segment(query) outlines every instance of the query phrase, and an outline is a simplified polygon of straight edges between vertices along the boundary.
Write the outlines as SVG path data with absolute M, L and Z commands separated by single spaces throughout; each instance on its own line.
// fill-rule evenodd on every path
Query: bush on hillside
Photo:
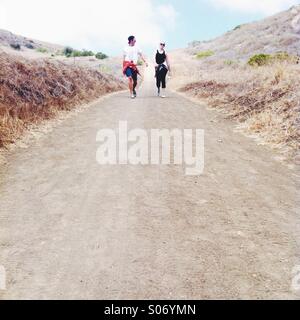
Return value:
M 84 50 L 76 50 L 71 47 L 65 47 L 63 51 L 63 55 L 65 55 L 67 57 L 90 57 L 95 56 L 95 53 L 93 51 L 82 49 Z
M 10 47 L 16 50 L 20 50 L 21 48 L 20 44 L 16 43 L 12 43 L 11 42 Z
M 82 50 L 83 51 L 79 50 L 73 50 L 73 52 L 68 56 L 71 57 L 69 56 L 76 57 L 87 57 L 94 56 L 94 53 L 92 51 Z
M 252 66 L 261 66 L 270 64 L 276 62 L 284 62 L 284 61 L 292 63 L 298 63 L 298 57 L 291 55 L 286 52 L 279 52 L 273 55 L 269 54 L 258 54 L 253 56 L 249 59 L 248 64 Z
M 63 53 L 66 57 L 70 57 L 72 54 L 74 50 L 72 47 L 65 47 L 63 51 Z
M 99 53 L 96 53 L 95 57 L 100 60 L 102 60 L 107 58 L 109 57 L 105 54 L 101 52 L 97 52 Z
M 77 50 L 74 50 L 70 56 L 74 57 L 78 57 L 82 56 L 82 55 L 81 51 Z
M 40 53 L 48 53 L 48 50 L 46 48 L 40 47 L 41 48 L 37 48 L 36 51 Z
M 34 49 L 34 46 L 30 43 L 26 43 L 25 46 L 26 48 L 30 49 Z
M 226 65 L 230 66 L 236 63 L 235 61 L 228 59 L 229 60 L 225 60 L 224 63 Z
M 279 52 L 274 55 L 274 59 L 278 61 L 285 61 L 293 63 L 299 63 L 299 57 L 292 55 L 291 55 L 286 52 Z
M 272 56 L 269 54 L 256 54 L 249 59 L 248 64 L 251 66 L 261 66 L 269 64 L 272 60 Z
M 83 50 L 78 52 L 81 52 L 81 56 L 86 57 L 95 56 L 94 52 L 93 51 L 85 50 Z
M 196 58 L 201 59 L 209 57 L 215 54 L 214 53 L 214 52 L 210 50 L 206 50 L 208 51 L 205 51 L 197 53 Z

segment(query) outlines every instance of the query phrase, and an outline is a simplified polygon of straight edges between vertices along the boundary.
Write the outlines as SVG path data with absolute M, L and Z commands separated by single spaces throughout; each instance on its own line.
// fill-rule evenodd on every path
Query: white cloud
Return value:
M 35 0 L 0 0 L 0 28 L 6 29 L 15 33 L 41 40 L 65 45 L 67 44 L 79 48 L 84 48 L 96 50 L 102 50 L 108 47 L 110 51 L 117 52 L 123 45 L 130 34 L 136 35 L 138 41 L 141 46 L 149 47 L 157 44 L 167 30 L 175 25 L 177 13 L 171 4 L 163 5 L 157 7 L 153 5 L 152 0 L 83 0 L 49 0 L 45 1 Z
M 0 1 L 0 27 L 1 29 L 1 25 L 5 25 L 7 22 L 7 14 L 6 9 Z
M 178 13 L 173 6 L 174 5 L 168 4 L 162 4 L 164 5 L 159 5 L 156 10 L 157 11 L 157 15 L 160 19 L 162 23 L 165 23 L 168 28 L 172 29 L 174 28 L 176 24 L 176 20 L 179 14 Z
M 261 13 L 269 15 L 279 12 L 291 6 L 299 3 L 299 0 L 208 0 L 214 5 L 219 8 L 227 8 L 236 11 L 254 13 Z

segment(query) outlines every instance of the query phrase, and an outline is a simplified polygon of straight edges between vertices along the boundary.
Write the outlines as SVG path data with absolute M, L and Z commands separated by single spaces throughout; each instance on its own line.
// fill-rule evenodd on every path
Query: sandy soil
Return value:
M 299 202 L 297 204 L 299 174 L 276 161 L 268 149 L 233 131 L 232 123 L 222 120 L 219 114 L 173 93 L 166 100 L 154 96 L 152 69 L 148 69 L 137 100 L 131 101 L 126 92 L 115 95 L 57 124 L 54 129 L 27 148 L 15 149 L 9 156 L 7 165 L 1 174 L 0 223 L 0 264 L 6 268 L 7 290 L 0 293 L 3 299 L 80 299 L 161 299 L 240 298 L 244 299 L 281 298 L 295 299 L 300 297 L 291 288 L 293 267 L 300 263 L 299 249 L 300 235 Z M 205 128 L 205 153 L 206 161 L 204 174 L 198 177 L 184 176 L 183 168 L 175 166 L 98 166 L 95 157 L 97 148 L 96 133 L 100 128 L 116 128 L 120 120 L 128 120 L 130 128 Z

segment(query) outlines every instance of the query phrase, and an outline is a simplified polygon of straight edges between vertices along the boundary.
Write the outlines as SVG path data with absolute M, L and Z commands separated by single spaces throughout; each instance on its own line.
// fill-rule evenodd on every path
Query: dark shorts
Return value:
M 125 74 L 128 78 L 131 77 L 134 79 L 138 78 L 137 77 L 137 72 L 131 68 L 129 67 L 128 67 L 125 72 Z

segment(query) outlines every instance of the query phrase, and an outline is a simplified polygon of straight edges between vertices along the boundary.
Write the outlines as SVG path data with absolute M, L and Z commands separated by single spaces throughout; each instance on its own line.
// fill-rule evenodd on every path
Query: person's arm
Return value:
M 141 59 L 142 59 L 146 66 L 147 68 L 148 66 L 148 64 L 142 52 L 139 52 L 139 55 Z
M 157 75 L 158 65 L 156 59 L 156 53 L 158 52 L 155 52 L 153 57 L 154 69 L 155 74 L 154 76 L 156 79 Z
M 169 72 L 171 73 L 171 67 L 169 57 L 167 53 L 166 56 L 166 61 Z
M 154 54 L 153 58 L 154 64 L 157 69 L 158 65 L 156 61 L 157 50 Z

